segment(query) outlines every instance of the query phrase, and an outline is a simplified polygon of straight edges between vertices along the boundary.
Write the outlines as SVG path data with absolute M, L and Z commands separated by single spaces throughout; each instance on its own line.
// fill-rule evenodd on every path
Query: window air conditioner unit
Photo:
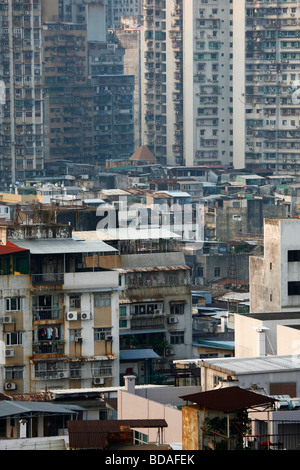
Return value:
M 5 356 L 8 357 L 14 357 L 15 355 L 15 350 L 13 349 L 6 349 L 5 352 Z
M 173 349 L 166 349 L 165 352 L 166 357 L 167 356 L 174 355 L 175 354 Z
M 91 313 L 89 312 L 84 312 L 82 313 L 81 314 L 81 320 L 87 320 L 91 319 Z
M 98 377 L 95 377 L 93 381 L 94 385 L 104 385 L 105 381 L 104 378 L 100 377 L 102 378 Z
M 110 341 L 112 341 L 113 338 L 111 334 L 106 334 L 105 336 L 105 340 Z
M 82 343 L 82 337 L 75 337 L 75 342 L 80 343 Z
M 68 374 L 66 371 L 62 371 L 58 373 L 57 376 L 59 379 L 63 378 L 67 378 Z
M 15 383 L 11 382 L 6 382 L 4 386 L 5 390 L 16 390 L 17 387 Z
M 157 309 L 153 312 L 156 314 L 162 314 L 163 312 L 163 310 L 161 309 Z
M 77 317 L 78 315 L 76 311 L 71 311 L 67 312 L 67 320 L 70 321 L 77 320 Z
M 14 318 L 12 316 L 8 315 L 9 316 L 4 316 L 3 321 L 3 323 L 14 323 Z
M 174 324 L 174 323 L 178 323 L 178 318 L 174 317 L 170 317 L 168 320 L 168 322 Z

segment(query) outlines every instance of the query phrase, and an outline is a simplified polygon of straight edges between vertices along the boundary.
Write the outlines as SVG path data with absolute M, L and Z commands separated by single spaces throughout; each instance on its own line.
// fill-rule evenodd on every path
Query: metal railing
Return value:
M 253 450 L 300 450 L 300 432 L 294 433 L 287 433 L 283 432 L 276 434 L 261 434 L 248 436 L 244 437 L 244 445 L 246 449 Z
M 32 284 L 33 286 L 44 285 L 62 285 L 64 282 L 64 274 L 62 273 L 47 273 L 45 274 L 32 274 Z
M 62 308 L 55 308 L 57 307 L 47 308 L 40 307 L 36 308 L 33 308 L 32 312 L 33 318 L 33 320 L 37 321 L 50 320 L 63 320 L 63 315 L 64 309 Z
M 53 340 L 45 341 L 44 339 L 44 341 L 33 343 L 33 353 L 34 355 L 45 354 L 63 354 L 64 352 L 64 342 L 62 341 Z

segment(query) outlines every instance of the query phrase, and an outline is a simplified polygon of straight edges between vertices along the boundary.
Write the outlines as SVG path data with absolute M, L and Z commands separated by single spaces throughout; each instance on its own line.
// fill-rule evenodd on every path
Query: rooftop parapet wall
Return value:
M 20 225 L 0 226 L 1 240 L 6 241 L 6 239 L 19 240 L 33 239 L 72 238 L 72 227 L 68 225 L 60 225 L 56 224 L 51 225 L 41 224 L 36 224 L 32 225 Z

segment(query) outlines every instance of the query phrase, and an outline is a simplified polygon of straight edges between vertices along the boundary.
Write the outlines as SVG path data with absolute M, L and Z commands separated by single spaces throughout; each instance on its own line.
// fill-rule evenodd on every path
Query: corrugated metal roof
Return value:
M 84 240 L 103 240 L 101 241 L 110 240 L 154 240 L 163 239 L 182 238 L 176 233 L 168 230 L 162 227 L 157 228 L 149 226 L 149 228 L 143 228 L 139 229 L 134 227 L 114 228 L 103 230 L 90 231 L 85 234 L 85 232 L 74 232 L 75 236 Z
M 33 412 L 36 413 L 59 414 L 72 414 L 77 413 L 78 410 L 83 408 L 76 407 L 76 412 L 74 409 L 75 407 L 66 405 L 63 406 L 47 402 L 17 401 L 0 401 L 0 418 L 11 416 L 20 415 L 25 415 L 29 414 Z
M 47 254 L 70 253 L 85 253 L 108 252 L 116 252 L 116 249 L 108 245 L 101 240 L 86 241 L 84 240 L 77 240 L 69 238 L 64 239 L 46 239 L 24 240 L 14 240 L 18 247 L 28 250 L 33 254 L 40 254 L 44 255 Z
M 86 449 L 90 448 L 97 449 L 104 449 L 106 445 L 110 433 L 117 434 L 115 433 L 130 432 L 135 428 L 159 428 L 168 426 L 167 422 L 163 419 L 137 419 L 135 420 L 80 420 L 68 421 L 67 424 L 69 435 L 69 444 L 70 448 Z
M 152 349 L 129 349 L 127 350 L 120 350 L 120 360 L 130 360 L 149 359 L 153 359 L 161 357 Z
M 203 341 L 199 341 L 192 344 L 195 346 L 200 347 L 206 347 L 214 349 L 221 349 L 234 350 L 235 345 L 234 341 L 217 341 L 201 340 Z
M 191 268 L 186 265 L 179 265 L 177 266 L 159 266 L 145 267 L 125 268 L 117 268 L 116 271 L 117 271 L 121 274 L 123 274 L 133 272 L 138 272 L 167 271 L 188 270 Z
M 226 387 L 179 397 L 184 400 L 191 402 L 206 408 L 218 411 L 228 412 L 257 406 L 270 405 L 276 402 L 274 398 L 234 386 Z
M 279 372 L 289 370 L 300 370 L 300 365 L 299 361 L 295 361 L 294 355 L 279 356 L 275 355 L 273 356 L 267 356 L 243 358 L 234 358 L 236 357 L 228 358 L 204 359 L 197 363 L 201 365 L 205 364 L 222 368 L 232 372 L 234 375 L 250 374 L 259 374 L 263 372 Z

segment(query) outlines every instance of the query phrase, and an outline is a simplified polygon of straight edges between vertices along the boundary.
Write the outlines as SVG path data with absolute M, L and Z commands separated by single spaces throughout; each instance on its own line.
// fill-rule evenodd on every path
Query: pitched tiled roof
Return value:
M 140 146 L 136 151 L 129 159 L 130 160 L 141 161 L 146 162 L 150 162 L 157 163 L 157 159 L 156 158 L 149 149 L 145 146 Z

